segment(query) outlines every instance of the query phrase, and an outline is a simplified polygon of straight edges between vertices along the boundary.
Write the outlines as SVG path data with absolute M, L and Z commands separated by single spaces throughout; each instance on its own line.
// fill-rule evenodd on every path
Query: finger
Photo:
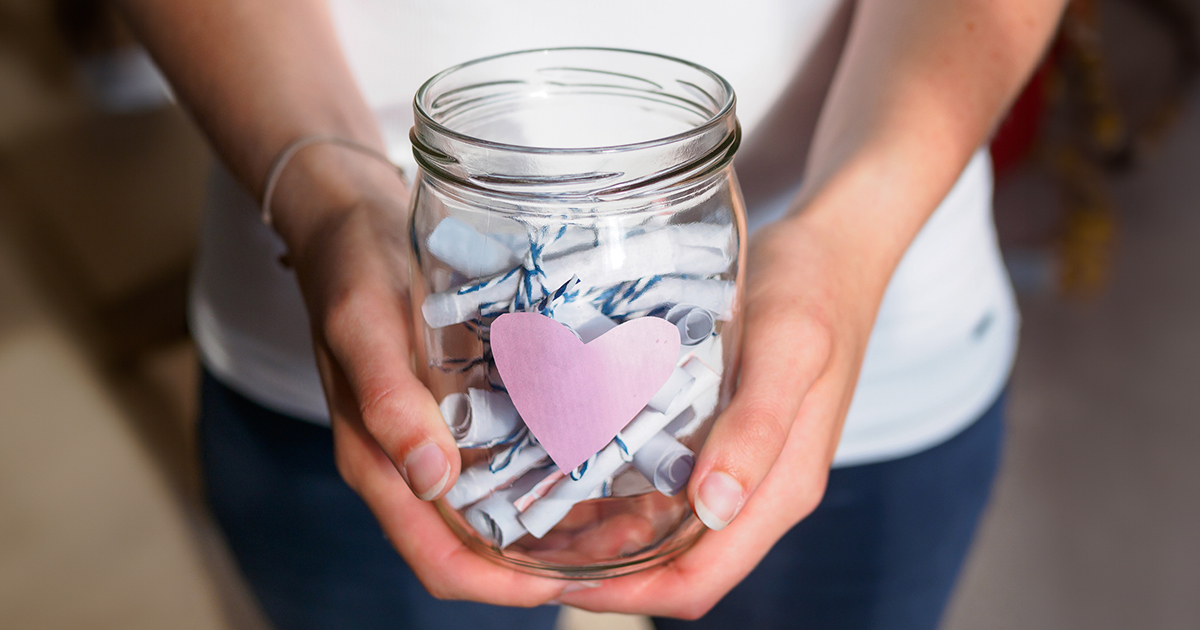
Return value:
M 402 279 L 406 276 L 392 234 L 395 228 L 374 205 L 328 215 L 322 224 L 318 237 L 308 239 L 304 255 L 297 258 L 297 269 L 313 325 L 317 356 L 327 394 L 331 391 L 328 376 L 335 365 L 344 376 L 357 414 L 418 497 L 428 500 L 440 496 L 455 482 L 460 464 L 455 444 L 431 395 L 411 371 L 407 303 Z
M 842 397 L 833 380 L 822 377 L 806 398 L 779 460 L 749 500 L 739 517 L 722 531 L 706 531 L 693 546 L 666 565 L 631 575 L 606 581 L 603 588 L 565 594 L 560 599 L 562 603 L 591 610 L 696 619 L 704 615 L 731 589 L 743 580 L 770 550 L 774 543 L 796 523 L 815 509 L 823 493 L 831 455 L 825 445 L 836 440 L 837 429 L 832 423 L 815 421 L 844 411 Z
M 324 342 L 328 349 L 328 358 L 344 375 L 354 402 L 353 414 L 358 416 L 416 496 L 423 500 L 432 500 L 440 496 L 454 484 L 461 464 L 456 447 L 434 398 L 411 371 L 407 338 L 408 324 L 396 298 L 389 290 L 374 290 L 361 282 L 355 290 L 329 309 L 324 324 Z
M 334 423 L 334 435 L 340 471 L 354 489 L 364 498 L 392 544 L 405 559 L 421 582 L 432 595 L 441 599 L 461 599 L 516 606 L 537 606 L 560 596 L 566 584 L 560 581 L 520 573 L 493 563 L 469 549 L 454 535 L 432 504 L 418 500 L 406 487 L 404 482 L 362 424 L 354 418 L 338 418 Z
M 710 529 L 720 530 L 730 523 L 773 466 L 784 446 L 805 394 L 827 365 L 831 344 L 831 331 L 819 318 L 804 314 L 800 301 L 773 294 L 748 304 L 746 310 L 739 387 L 729 406 L 718 418 L 699 456 L 689 486 L 689 495 L 698 518 Z

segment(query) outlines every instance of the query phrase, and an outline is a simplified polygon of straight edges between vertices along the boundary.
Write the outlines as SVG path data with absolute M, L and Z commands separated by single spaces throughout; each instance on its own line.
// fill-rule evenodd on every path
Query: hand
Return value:
M 393 171 L 337 148 L 315 147 L 301 152 L 280 183 L 275 225 L 285 239 L 309 309 L 319 370 L 330 409 L 337 466 L 344 479 L 367 503 L 389 539 L 433 596 L 521 606 L 539 605 L 559 595 L 568 583 L 522 574 L 498 565 L 471 551 L 454 535 L 430 501 L 443 495 L 456 481 L 461 465 L 456 447 L 432 395 L 411 372 L 406 224 L 408 192 Z M 330 184 L 343 170 L 337 159 L 344 160 L 348 175 L 339 187 Z
M 602 583 L 601 587 L 564 595 L 562 602 L 582 608 L 694 619 L 703 615 L 756 566 L 779 538 L 815 508 L 821 498 L 885 281 L 865 272 L 852 235 L 805 215 L 765 229 L 751 245 L 743 317 L 743 350 L 739 388 L 730 405 L 718 419 L 699 457 L 687 492 L 696 512 L 711 529 L 690 549 L 667 565 Z

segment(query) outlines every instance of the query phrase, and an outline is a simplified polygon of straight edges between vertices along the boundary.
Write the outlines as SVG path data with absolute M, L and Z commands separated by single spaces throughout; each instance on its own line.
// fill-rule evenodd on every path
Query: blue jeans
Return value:
M 521 609 L 436 600 L 427 593 L 387 541 L 368 509 L 339 477 L 334 464 L 331 431 L 267 410 L 203 375 L 199 439 L 208 500 L 240 566 L 269 617 L 280 630 L 405 628 L 424 629 L 457 628 L 552 630 L 558 608 Z M 979 420 L 948 442 L 899 460 L 832 470 L 826 495 L 816 511 L 781 538 L 757 568 L 704 618 L 695 622 L 655 619 L 658 629 L 783 628 L 910 630 L 936 628 L 990 491 L 1002 438 L 1003 395 Z

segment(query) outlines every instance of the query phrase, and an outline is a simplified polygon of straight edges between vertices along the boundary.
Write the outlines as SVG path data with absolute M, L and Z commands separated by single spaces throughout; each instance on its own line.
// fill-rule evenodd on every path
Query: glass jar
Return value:
M 693 462 L 714 420 L 732 395 L 739 343 L 739 304 L 746 237 L 743 204 L 731 164 L 740 137 L 731 85 L 710 70 L 678 59 L 626 50 L 572 48 L 516 52 L 473 61 L 436 74 L 417 92 L 411 138 L 419 168 L 413 191 L 411 229 L 415 339 L 418 372 L 437 400 L 461 450 L 462 474 L 438 507 L 452 528 L 469 546 L 492 559 L 535 574 L 574 579 L 609 578 L 660 564 L 688 547 L 703 531 L 686 498 Z

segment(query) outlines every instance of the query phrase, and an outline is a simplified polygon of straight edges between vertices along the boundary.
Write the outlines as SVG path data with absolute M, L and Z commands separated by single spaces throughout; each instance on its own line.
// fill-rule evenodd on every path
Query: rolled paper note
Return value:
M 426 244 L 430 253 L 454 270 L 470 278 L 476 278 L 493 274 L 511 268 L 519 263 L 519 259 L 509 247 L 485 234 L 481 234 L 468 224 L 453 217 L 448 217 L 439 222 L 427 239 Z
M 627 233 L 608 225 L 598 224 L 590 227 L 576 224 L 552 226 L 547 226 L 548 238 L 542 239 L 544 257 L 553 258 L 583 247 L 621 247 L 620 241 L 656 231 L 666 234 L 669 240 L 679 247 L 676 273 L 685 273 L 695 275 L 709 275 L 727 270 L 736 252 L 736 242 L 733 238 L 733 226 L 704 223 L 681 224 L 660 225 L 649 229 L 643 225 Z M 688 269 L 688 259 L 695 255 L 685 249 L 703 248 L 711 251 L 701 253 L 704 258 L 694 258 L 700 261 L 722 260 L 724 264 L 720 268 L 709 273 L 701 273 L 697 270 Z M 528 247 L 527 241 L 519 248 L 514 248 L 508 243 L 513 250 L 522 254 Z M 498 236 L 496 240 L 505 240 Z
M 455 509 L 474 503 L 495 490 L 504 486 L 529 470 L 537 467 L 549 460 L 544 448 L 526 433 L 510 447 L 493 456 L 486 464 L 478 464 L 462 471 L 457 482 L 446 495 L 447 502 Z M 650 403 L 665 410 L 676 399 L 684 395 L 694 382 L 695 378 L 692 372 L 684 368 L 677 367 Z M 689 356 L 690 361 L 700 362 Z M 455 399 L 455 405 L 462 399 Z
M 544 244 L 543 255 L 548 258 L 558 257 L 576 250 L 601 246 L 606 241 L 600 230 L 576 225 L 560 226 L 558 231 L 550 230 L 554 237 Z M 528 242 L 524 247 L 528 250 Z M 614 235 L 619 238 L 620 234 Z
M 702 418 L 696 415 L 694 406 L 687 409 L 672 420 L 664 430 L 664 432 L 674 437 L 686 437 L 690 432 L 686 431 L 693 422 Z
M 735 260 L 737 242 L 734 238 L 733 226 L 704 223 L 673 224 L 661 229 L 669 234 L 678 248 L 676 252 L 676 274 L 692 276 L 705 277 L 727 272 Z
M 663 430 L 655 435 L 633 455 L 633 463 L 637 470 L 650 481 L 658 491 L 667 496 L 673 496 L 686 487 L 695 463 L 695 454 Z
M 521 260 L 530 249 L 531 240 L 537 240 L 542 248 L 544 257 L 557 257 L 578 249 L 589 247 L 597 247 L 600 243 L 599 230 L 577 225 L 565 225 L 560 222 L 556 224 L 545 224 L 545 235 L 541 235 L 541 228 L 533 229 L 528 225 L 521 224 L 522 229 L 520 233 L 499 231 L 487 234 L 490 238 L 502 244 L 510 250 L 517 261 Z
M 555 308 L 552 317 L 570 328 L 584 343 L 588 343 L 617 326 L 616 322 L 605 316 L 598 310 L 586 302 L 568 302 Z
M 732 308 L 736 291 L 736 284 L 732 281 L 712 279 L 699 279 L 664 277 L 648 285 L 644 290 L 633 292 L 630 297 L 613 299 L 609 290 L 594 289 L 586 293 L 588 299 L 603 301 L 606 306 L 602 310 L 612 317 L 619 317 L 631 314 L 642 313 L 666 306 L 670 308 L 677 304 L 685 303 L 711 311 L 717 320 L 729 320 L 732 316 Z
M 737 243 L 733 224 L 697 223 L 647 223 L 632 230 L 632 232 L 641 232 L 645 233 L 656 230 L 662 230 L 670 233 L 673 241 L 679 245 L 693 248 L 700 247 L 711 249 L 730 263 L 736 255 Z
M 545 477 L 530 489 L 513 500 L 513 504 L 519 512 L 523 512 L 529 505 L 545 496 L 565 475 L 555 468 L 553 472 Z M 611 496 L 612 479 L 610 478 L 594 490 L 588 498 L 602 498 Z
M 502 549 L 526 534 L 526 530 L 517 519 L 519 512 L 513 502 L 549 477 L 560 473 L 552 466 L 533 470 L 520 477 L 508 488 L 498 491 L 467 509 L 464 514 L 466 519 L 478 533 L 497 547 Z
M 721 373 L 723 369 L 723 354 L 722 335 L 716 334 L 709 336 L 694 346 L 681 346 L 680 359 L 678 363 L 682 364 L 688 357 L 695 356 Z
M 688 240 L 698 240 L 710 230 L 707 226 L 696 230 L 693 225 L 680 225 L 634 235 L 598 246 L 576 249 L 557 257 L 542 256 L 538 278 L 541 286 L 551 288 L 560 286 L 576 274 L 580 274 L 581 291 L 585 293 L 597 292 L 625 282 L 670 275 L 709 276 L 727 271 L 731 260 L 728 256 L 728 242 L 723 242 L 724 247 L 705 247 L 680 244 L 676 239 L 681 235 L 688 235 Z M 422 304 L 422 313 L 429 327 L 438 328 L 467 320 L 479 315 L 481 305 L 493 305 L 511 302 L 526 272 L 533 272 L 531 259 L 504 272 L 449 291 L 429 295 Z M 732 303 L 732 295 L 726 295 L 729 289 L 721 287 L 715 293 L 687 301 L 703 306 L 719 314 L 724 313 Z M 696 290 L 714 292 L 713 288 L 698 286 Z M 684 301 L 680 295 L 670 303 Z M 654 305 L 666 303 L 666 299 L 657 301 Z M 681 288 L 671 285 L 676 294 Z
M 515 259 L 520 260 L 529 249 L 529 234 L 526 226 L 518 223 L 513 223 L 512 226 L 520 228 L 520 232 L 512 231 L 502 231 L 502 229 L 487 233 L 489 237 L 507 247 L 513 254 Z M 497 226 L 502 228 L 505 226 Z
M 655 395 L 647 402 L 646 408 L 651 410 L 665 413 L 670 407 L 674 400 L 679 397 L 680 393 L 687 390 L 695 381 L 695 377 L 689 372 L 681 367 L 676 367 L 669 378 Z
M 665 413 L 646 409 L 641 412 L 605 447 L 578 470 L 560 480 L 544 497 L 534 502 L 518 517 L 530 534 L 540 538 L 562 520 L 574 505 L 586 499 L 631 460 L 633 455 L 677 416 L 692 406 L 692 401 L 706 391 L 718 387 L 720 376 L 698 359 L 691 358 L 682 366 L 694 379 L 690 387 L 675 398 Z
M 680 417 L 688 418 L 688 422 L 682 423 L 674 420 L 667 431 L 677 439 L 684 439 L 691 436 L 701 427 L 717 408 L 721 395 L 720 387 L 715 387 L 702 392 L 693 400 L 691 408 Z M 681 363 L 691 358 L 698 359 L 707 365 L 716 366 L 718 374 L 722 374 L 721 351 L 721 335 L 713 335 L 707 340 L 695 346 L 690 347 L 691 353 L 681 356 Z
M 460 509 L 478 501 L 499 488 L 503 487 L 530 470 L 550 464 L 550 459 L 542 446 L 527 434 L 511 446 L 496 454 L 487 462 L 468 467 L 461 472 L 455 484 L 445 496 L 446 504 L 455 509 Z
M 497 492 L 468 508 L 465 513 L 465 518 L 480 535 L 489 540 L 498 548 L 503 549 L 528 533 L 518 518 L 524 498 L 535 492 L 538 486 L 548 486 L 545 480 L 556 480 L 562 475 L 552 466 L 545 469 L 531 471 L 518 480 L 510 487 Z M 595 490 L 588 498 L 601 498 L 606 496 L 606 483 Z M 554 472 L 546 476 L 549 471 Z
M 561 479 L 565 476 L 557 467 L 551 467 L 552 471 L 530 487 L 525 492 L 515 495 L 512 502 L 518 512 L 524 511 L 533 502 L 543 497 Z
M 644 475 L 629 470 L 629 467 L 623 467 L 614 477 L 614 481 L 612 485 L 612 496 L 634 496 L 657 490 L 653 483 Z M 671 436 L 677 435 L 677 431 L 684 427 L 694 432 L 693 424 L 697 419 L 693 408 L 688 408 L 669 423 L 667 427 L 663 429 L 662 433 Z
M 467 393 L 453 393 L 445 397 L 439 406 L 443 416 L 454 437 L 459 448 L 477 448 L 492 447 L 516 438 L 518 433 L 524 426 L 508 395 L 502 392 L 473 388 L 468 388 Z
M 706 277 L 719 274 L 729 270 L 732 262 L 721 250 L 708 247 L 699 247 L 684 245 L 677 245 L 675 256 L 675 274 L 696 277 Z
M 497 492 L 468 508 L 465 513 L 465 517 L 469 524 L 484 538 L 501 550 L 527 533 L 524 527 L 517 518 L 519 513 L 510 501 L 501 493 Z
M 685 347 L 697 345 L 714 333 L 716 317 L 712 311 L 696 305 L 680 303 L 674 306 L 666 313 L 666 319 L 677 327 L 680 331 L 681 343 Z
M 693 401 L 693 405 L 675 418 L 663 431 L 676 438 L 681 439 L 691 436 L 704 422 L 716 407 L 720 394 L 719 388 L 714 388 L 701 394 Z M 688 347 L 682 347 L 679 363 L 684 364 L 689 360 L 695 358 L 710 366 L 717 366 L 718 376 L 722 373 L 721 366 L 720 335 L 712 335 L 697 345 Z

